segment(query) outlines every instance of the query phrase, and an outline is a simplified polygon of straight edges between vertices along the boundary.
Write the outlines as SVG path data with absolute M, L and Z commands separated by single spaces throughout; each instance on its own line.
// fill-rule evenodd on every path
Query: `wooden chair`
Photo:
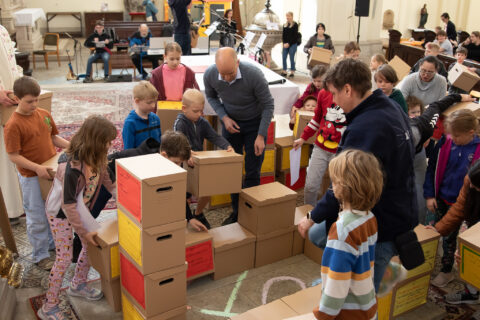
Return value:
M 57 60 L 59 67 L 61 64 L 60 65 L 59 48 L 59 40 L 60 38 L 58 33 L 46 33 L 44 37 L 43 48 L 43 50 L 39 50 L 33 51 L 32 56 L 33 54 L 33 62 L 34 70 L 36 66 L 35 55 L 42 55 L 44 58 L 45 63 L 47 70 L 48 68 L 48 55 L 51 55 L 56 54 L 57 56 Z M 56 46 L 56 50 L 48 50 L 47 51 L 46 46 Z

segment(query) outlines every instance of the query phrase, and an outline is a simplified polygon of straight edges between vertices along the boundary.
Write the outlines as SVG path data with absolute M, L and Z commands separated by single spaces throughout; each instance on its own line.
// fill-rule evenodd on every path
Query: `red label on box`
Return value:
M 262 185 L 270 183 L 275 182 L 275 176 L 273 175 L 269 176 L 261 176 L 260 179 L 260 185 Z
M 275 121 L 272 121 L 269 126 L 267 133 L 267 139 L 266 144 L 269 145 L 274 144 L 275 142 Z
M 289 171 L 286 175 L 285 182 L 285 184 L 286 186 L 293 190 L 297 190 L 303 188 L 305 184 L 306 176 L 306 168 L 302 168 L 300 169 L 299 178 L 296 183 L 292 186 L 290 184 L 290 178 L 291 176 Z
M 126 209 L 140 222 L 142 217 L 141 214 L 141 182 L 136 179 L 121 166 L 117 166 L 117 198 L 119 203 Z
M 188 264 L 187 275 L 187 279 L 191 277 L 208 271 L 214 268 L 213 262 L 212 249 L 212 241 L 210 240 L 186 248 L 186 260 Z
M 145 298 L 144 281 L 144 277 L 138 269 L 120 252 L 120 257 L 121 279 L 122 285 L 139 304 L 145 309 Z

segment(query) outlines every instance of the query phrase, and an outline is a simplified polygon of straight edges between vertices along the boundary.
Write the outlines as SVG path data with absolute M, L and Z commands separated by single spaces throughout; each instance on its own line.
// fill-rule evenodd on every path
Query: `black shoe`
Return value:
M 94 80 L 90 77 L 85 77 L 85 80 L 84 78 L 83 83 L 92 83 L 93 81 Z
M 222 226 L 228 225 L 234 223 L 236 223 L 238 219 L 238 215 L 233 213 L 222 222 Z
M 210 223 L 208 221 L 203 213 L 202 213 L 198 215 L 194 215 L 194 218 L 201 222 L 207 229 L 211 229 Z
M 12 226 L 19 225 L 20 223 L 20 218 L 16 217 L 17 218 L 9 218 L 10 225 Z
M 287 76 L 290 78 L 293 78 L 294 76 L 294 72 L 289 72 L 291 73 Z

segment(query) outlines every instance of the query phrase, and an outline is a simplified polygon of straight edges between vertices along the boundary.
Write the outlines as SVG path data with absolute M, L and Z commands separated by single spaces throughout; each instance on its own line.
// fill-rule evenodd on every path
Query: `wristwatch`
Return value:
M 308 211 L 306 216 L 308 220 L 312 220 L 311 217 L 311 211 L 312 210 Z

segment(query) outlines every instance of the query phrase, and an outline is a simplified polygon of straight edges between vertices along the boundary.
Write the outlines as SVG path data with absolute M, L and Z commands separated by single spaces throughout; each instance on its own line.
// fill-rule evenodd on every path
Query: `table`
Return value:
M 50 32 L 49 23 L 52 19 L 54 19 L 57 15 L 61 15 L 72 16 L 80 22 L 80 31 L 72 32 L 69 33 L 73 36 L 80 37 L 84 36 L 83 35 L 83 31 L 82 14 L 81 12 L 47 12 L 46 16 L 47 18 L 47 32 Z
M 46 20 L 46 17 L 44 12 L 43 9 L 39 8 L 27 8 L 14 12 L 13 14 L 15 17 L 15 26 L 22 26 L 35 27 L 35 23 L 37 19 L 42 19 Z

